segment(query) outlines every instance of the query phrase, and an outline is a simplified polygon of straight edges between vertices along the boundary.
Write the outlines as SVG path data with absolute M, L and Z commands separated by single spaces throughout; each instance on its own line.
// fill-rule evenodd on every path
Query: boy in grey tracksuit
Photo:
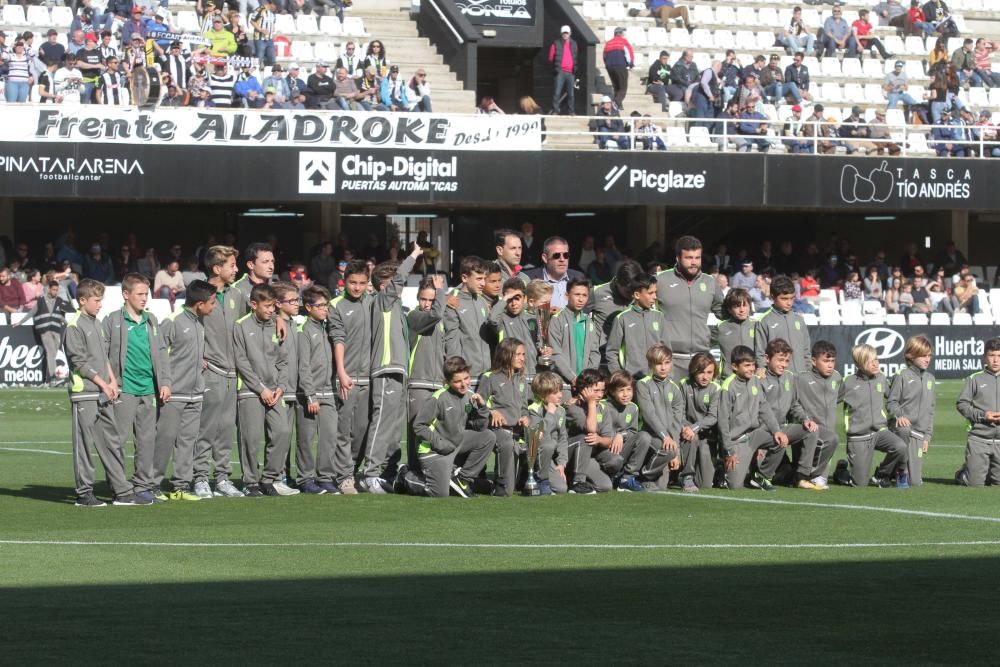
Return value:
M 784 456 L 784 448 L 787 444 L 787 440 L 766 401 L 761 381 L 753 375 L 755 363 L 752 349 L 739 345 L 734 351 L 731 358 L 734 373 L 722 383 L 719 401 L 718 428 L 727 485 L 732 490 L 743 489 L 758 450 L 765 450 L 764 458 L 757 465 L 752 477 L 753 486 L 766 490 L 773 490 L 770 480 Z
M 681 382 L 680 387 L 685 406 L 682 430 L 686 427 L 690 429 L 693 436 L 690 440 L 680 439 L 682 467 L 680 477 L 682 488 L 692 491 L 686 480 L 691 480 L 697 489 L 707 489 L 713 486 L 715 471 L 709 437 L 717 427 L 720 390 L 719 383 L 712 381 L 701 387 L 689 377 L 684 377 Z
M 788 436 L 788 442 L 793 448 L 793 461 L 796 471 L 795 484 L 801 488 L 818 490 L 817 486 L 810 481 L 819 441 L 819 428 L 817 423 L 808 419 L 798 397 L 794 373 L 784 370 L 787 365 L 790 354 L 786 347 L 774 349 L 775 342 L 782 339 L 775 339 L 772 343 L 772 350 L 767 354 L 768 366 L 761 384 L 763 388 L 766 401 L 781 429 Z
M 816 485 L 824 488 L 827 484 L 828 466 L 839 444 L 839 440 L 836 429 L 836 412 L 843 384 L 843 377 L 834 368 L 836 364 L 836 349 L 831 342 L 820 340 L 813 345 L 811 353 L 811 366 L 807 372 L 793 375 L 797 399 L 802 407 L 805 418 L 814 422 L 819 426 L 817 445 L 818 454 L 812 463 L 813 468 L 809 480 Z M 809 461 L 799 458 L 803 468 Z
M 132 434 L 135 450 L 133 484 L 137 493 L 148 493 L 160 500 L 165 500 L 155 479 L 155 448 L 158 401 L 168 400 L 171 392 L 170 365 L 167 361 L 165 348 L 158 323 L 154 315 L 144 310 L 149 291 L 148 279 L 136 274 L 125 274 L 122 285 L 125 302 L 122 308 L 108 315 L 103 322 L 103 333 L 108 349 L 112 371 L 121 381 L 121 394 L 112 404 L 122 446 Z
M 405 438 L 407 421 L 405 413 L 406 403 L 405 387 L 409 353 L 408 326 L 400 301 L 401 293 L 418 257 L 422 256 L 423 249 L 414 242 L 412 252 L 398 266 L 392 262 L 385 262 L 375 267 L 372 280 L 377 290 L 372 305 L 371 418 L 364 456 L 360 468 L 362 490 L 375 493 L 384 493 L 387 487 L 381 479 L 386 468 L 398 461 L 401 441 Z
M 602 410 L 598 415 L 599 423 L 609 422 L 613 440 L 620 438 L 621 442 L 620 456 L 624 461 L 622 468 L 618 489 L 624 491 L 645 491 L 640 478 L 643 465 L 653 445 L 651 434 L 639 430 L 639 407 L 632 400 L 632 385 L 624 385 L 613 375 L 608 381 L 606 394 L 607 398 L 601 401 Z
M 887 405 L 888 411 L 892 419 L 892 429 L 908 446 L 908 481 L 910 485 L 922 485 L 922 464 L 925 451 L 933 437 L 936 404 L 935 387 L 935 376 L 925 367 L 930 358 L 930 344 L 924 339 L 927 351 L 926 360 L 916 359 L 910 354 L 908 349 L 906 354 L 907 366 L 893 377 L 890 383 Z M 906 344 L 911 345 L 912 338 Z
M 762 369 L 766 366 L 765 352 L 770 341 L 779 338 L 784 340 L 792 347 L 790 370 L 796 375 L 807 372 L 810 367 L 810 356 L 811 344 L 807 326 L 801 314 L 793 312 L 795 284 L 786 276 L 776 276 L 771 285 L 772 307 L 757 320 L 754 337 L 754 348 L 758 367 Z
M 72 431 L 73 459 L 77 505 L 87 507 L 105 505 L 92 496 L 95 473 L 91 450 L 96 452 L 105 470 L 108 483 L 116 500 L 134 498 L 131 485 L 126 479 L 123 451 L 118 436 L 110 399 L 119 389 L 111 371 L 100 323 L 95 319 L 103 300 L 104 286 L 91 279 L 83 279 L 78 288 L 80 311 L 68 317 L 64 346 L 69 366 L 71 382 L 69 392 L 72 411 Z
M 968 435 L 965 459 L 967 486 L 1000 485 L 1000 338 L 992 338 L 985 343 L 985 362 L 983 370 L 972 374 L 966 379 L 956 405 L 958 412 L 968 421 Z
M 653 482 L 661 490 L 667 488 L 670 476 L 670 468 L 679 454 L 680 432 L 684 417 L 684 398 L 679 386 L 674 382 L 670 375 L 670 366 L 666 365 L 667 373 L 662 375 L 650 364 L 650 374 L 638 381 L 635 388 L 635 401 L 638 406 L 643 430 L 650 438 L 650 456 L 639 472 L 644 480 Z M 660 345 L 650 350 L 650 355 L 656 350 L 664 350 L 666 346 Z
M 885 400 L 888 394 L 888 381 L 878 369 L 878 360 L 874 349 L 864 344 L 854 347 L 854 356 L 857 369 L 856 373 L 845 378 L 841 392 L 844 408 L 848 459 L 852 481 L 855 486 L 863 487 L 871 483 L 884 487 L 891 486 L 893 478 L 899 468 L 905 468 L 908 459 L 907 444 L 887 428 L 887 414 L 885 408 Z M 885 457 L 876 469 L 874 477 L 870 477 L 872 460 L 875 449 L 886 453 Z M 869 352 L 867 356 L 861 356 L 865 347 Z
M 413 427 L 418 443 L 417 448 L 422 476 L 425 481 L 424 494 L 433 497 L 447 497 L 450 488 L 463 498 L 472 495 L 472 482 L 485 467 L 487 459 L 495 444 L 495 434 L 485 428 L 488 420 L 488 409 L 485 402 L 478 394 L 470 393 L 471 378 L 468 364 L 459 357 L 450 357 L 444 363 L 444 375 L 447 386 L 435 391 L 415 419 Z
M 491 353 L 487 338 L 490 333 L 488 329 L 488 316 L 490 307 L 482 293 L 487 266 L 484 260 L 476 257 L 465 257 L 462 262 L 460 272 L 463 285 L 458 289 L 452 290 L 452 295 L 458 298 L 456 308 L 448 307 L 444 314 L 445 336 L 445 352 L 448 357 L 461 356 L 469 364 L 474 388 L 479 377 L 491 367 Z
M 345 291 L 330 301 L 327 332 L 334 348 L 337 378 L 338 430 L 337 451 L 351 451 L 350 464 L 345 466 L 341 456 L 334 459 L 337 485 L 354 476 L 354 469 L 364 445 L 370 419 L 370 381 L 372 354 L 372 298 L 366 291 L 368 275 L 366 264 L 353 260 L 344 271 Z
M 568 439 L 566 423 L 566 411 L 561 405 L 537 400 L 529 405 L 529 431 L 541 427 L 541 441 L 539 445 L 537 462 L 539 487 L 543 495 L 551 493 L 562 494 L 568 491 L 565 469 L 568 462 Z M 555 394 L 561 401 L 561 381 Z
M 171 484 L 174 492 L 168 495 L 171 499 L 193 500 L 198 498 L 191 494 L 193 483 L 193 454 L 199 431 L 205 385 L 202 370 L 205 345 L 205 336 L 202 318 L 216 307 L 214 288 L 205 281 L 194 281 L 186 288 L 186 303 L 182 310 L 175 312 L 161 324 L 161 333 L 166 349 L 172 384 L 170 399 L 161 406 L 157 420 L 154 462 L 154 487 L 159 488 L 169 463 L 173 460 Z
M 717 317 L 722 318 L 723 293 L 714 276 L 699 271 L 695 277 L 687 278 L 678 267 L 657 273 L 657 298 L 666 321 L 665 340 L 672 350 L 676 362 L 673 366 L 673 379 L 678 382 L 687 375 L 687 368 L 694 353 L 709 351 L 711 334 L 707 322 L 708 315 L 712 313 Z
M 234 329 L 234 348 L 238 378 L 238 405 L 240 457 L 246 496 L 273 495 L 267 492 L 273 484 L 281 481 L 290 442 L 290 435 L 285 403 L 282 399 L 287 363 L 286 352 L 279 339 L 274 319 L 275 293 L 270 286 L 256 285 L 251 294 L 251 312 L 238 320 Z M 267 443 L 262 475 L 258 463 L 258 453 L 261 440 L 266 436 Z
M 211 467 L 214 462 L 217 494 L 220 483 L 231 496 L 239 492 L 228 482 L 232 472 L 231 454 L 233 443 L 232 430 L 236 423 L 237 388 L 235 358 L 233 350 L 233 333 L 236 320 L 246 314 L 248 305 L 241 292 L 224 284 L 217 286 L 217 305 L 211 313 L 203 318 L 205 333 L 205 367 L 203 371 L 205 386 L 198 440 L 195 447 L 193 474 L 196 490 L 200 482 L 207 483 Z
M 623 310 L 629 307 L 632 301 L 630 285 L 622 285 L 617 275 L 611 282 L 594 286 L 588 304 L 598 335 L 598 347 L 601 360 L 606 357 L 606 342 L 616 315 Z M 624 273 L 621 268 L 618 273 Z
M 491 309 L 488 316 L 488 325 L 496 334 L 496 340 L 498 344 L 509 338 L 517 339 L 523 343 L 525 350 L 525 377 L 530 382 L 537 372 L 538 364 L 540 333 L 537 319 L 525 310 L 526 299 L 524 293 L 524 282 L 517 278 L 513 278 L 504 285 L 503 295 Z
M 329 292 L 321 287 L 310 287 L 303 291 L 302 298 L 307 314 L 306 320 L 296 328 L 297 395 L 296 418 L 296 487 L 306 493 L 341 493 L 336 478 L 336 469 L 351 469 L 351 454 L 349 446 L 339 447 L 337 424 L 336 395 L 333 384 L 334 363 L 332 347 L 327 334 L 327 314 Z M 313 456 L 313 442 L 318 439 L 316 457 Z M 348 478 L 349 486 L 353 489 L 353 480 Z
M 629 307 L 616 315 L 607 341 L 605 361 L 611 374 L 622 369 L 637 378 L 646 375 L 647 369 L 646 353 L 654 344 L 666 342 L 665 334 L 666 322 L 662 312 L 656 309 L 656 280 L 649 276 L 642 276 L 636 279 L 633 293 L 634 301 Z
M 564 390 L 569 388 L 580 373 L 587 368 L 598 368 L 601 361 L 600 348 L 601 334 L 591 315 L 583 311 L 589 296 L 588 282 L 581 280 L 570 282 L 567 286 L 567 306 L 554 315 L 549 323 L 548 336 L 548 343 L 552 350 L 552 368 L 564 381 Z
M 607 407 L 601 399 L 601 393 L 587 393 L 586 389 L 602 381 L 597 369 L 586 369 L 574 384 L 575 396 L 565 407 L 567 419 L 568 453 L 573 469 L 572 492 L 578 494 L 589 494 L 593 492 L 608 492 L 614 490 L 613 481 L 622 471 L 624 460 L 619 454 L 614 454 L 604 443 L 610 444 L 614 435 L 612 419 L 606 416 Z M 589 435 L 591 442 L 587 441 Z
M 408 405 L 407 413 L 409 430 L 407 460 L 409 467 L 419 471 L 419 458 L 416 453 L 416 442 L 412 432 L 412 422 L 432 393 L 443 386 L 442 365 L 444 361 L 444 325 L 443 320 L 447 297 L 443 276 L 435 276 L 424 280 L 418 291 L 418 308 L 407 313 L 407 324 L 409 329 L 410 353 L 408 368 L 407 397 Z
M 516 465 L 519 451 L 524 448 L 518 446 L 515 440 L 515 429 L 519 434 L 528 423 L 528 409 L 532 397 L 529 383 L 523 372 L 509 375 L 502 370 L 492 370 L 484 373 L 479 382 L 478 393 L 483 397 L 490 412 L 490 426 L 496 437 L 496 448 L 497 454 L 495 495 L 513 495 L 515 489 L 516 473 Z M 493 426 L 494 412 L 503 419 L 503 426 Z

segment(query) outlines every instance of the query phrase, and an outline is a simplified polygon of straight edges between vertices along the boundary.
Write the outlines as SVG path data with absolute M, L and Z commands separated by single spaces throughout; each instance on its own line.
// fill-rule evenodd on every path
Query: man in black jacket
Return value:
M 667 89 L 667 93 L 671 101 L 679 101 L 684 99 L 685 94 L 687 87 L 698 79 L 699 73 L 697 65 L 693 61 L 693 51 L 690 49 L 685 49 L 681 57 L 674 65 L 671 71 L 670 78 L 671 82 Z
M 567 305 L 566 289 L 567 281 L 586 278 L 583 274 L 576 270 L 569 268 L 570 250 L 567 242 L 563 237 L 554 236 L 547 238 L 543 244 L 542 261 L 545 266 L 529 269 L 524 272 L 525 276 L 531 280 L 540 279 L 553 286 L 553 294 L 551 300 L 551 307 L 561 309 Z
M 670 82 L 670 78 L 669 53 L 665 50 L 660 52 L 659 59 L 653 62 L 650 66 L 647 77 L 647 87 L 646 91 L 654 97 L 655 101 L 661 105 L 661 110 L 665 113 L 668 109 L 668 94 L 667 89 Z

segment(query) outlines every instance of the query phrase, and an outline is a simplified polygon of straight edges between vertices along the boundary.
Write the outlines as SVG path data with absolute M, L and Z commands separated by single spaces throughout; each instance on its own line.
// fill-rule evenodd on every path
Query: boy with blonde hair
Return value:
M 680 433 L 684 418 L 684 398 L 679 386 L 671 379 L 673 354 L 670 348 L 664 343 L 658 343 L 649 348 L 646 355 L 649 373 L 635 384 L 635 395 L 640 414 L 643 432 L 649 436 L 647 460 L 640 471 L 642 478 L 655 484 L 659 490 L 667 489 L 671 471 L 680 468 L 679 445 Z
M 905 368 L 894 376 L 890 384 L 887 405 L 888 412 L 893 419 L 892 429 L 908 446 L 908 468 L 897 471 L 897 484 L 899 475 L 906 475 L 909 485 L 922 485 L 922 462 L 933 436 L 936 401 L 934 376 L 929 370 L 932 349 L 930 341 L 923 335 L 909 337 L 904 348 Z
M 539 445 L 537 462 L 540 495 L 562 494 L 568 491 L 566 468 L 568 461 L 568 440 L 565 409 L 561 406 L 562 396 L 562 381 L 555 373 L 544 371 L 536 375 L 530 386 L 536 400 L 528 406 L 529 425 L 528 433 L 540 428 L 542 433 Z

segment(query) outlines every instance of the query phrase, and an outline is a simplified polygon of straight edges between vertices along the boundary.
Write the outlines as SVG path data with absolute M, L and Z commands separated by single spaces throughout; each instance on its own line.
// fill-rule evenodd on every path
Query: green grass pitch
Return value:
M 937 437 L 925 462 L 925 485 L 910 490 L 834 488 L 824 493 L 794 490 L 648 494 L 618 493 L 587 497 L 439 499 L 365 496 L 234 499 L 88 510 L 73 507 L 68 402 L 63 391 L 0 391 L 0 653 L 5 663 L 148 664 L 297 662 L 379 664 L 662 664 L 677 662 L 996 664 L 997 585 L 1000 580 L 1000 492 L 956 487 L 951 478 L 963 459 L 964 424 L 953 408 L 960 382 L 939 385 Z

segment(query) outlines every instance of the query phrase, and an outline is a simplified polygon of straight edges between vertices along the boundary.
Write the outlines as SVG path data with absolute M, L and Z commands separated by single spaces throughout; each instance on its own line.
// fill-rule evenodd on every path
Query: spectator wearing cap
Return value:
M 608 148 L 610 144 L 615 144 L 620 150 L 628 150 L 630 146 L 630 140 L 618 111 L 614 106 L 612 98 L 606 95 L 602 97 L 600 108 L 596 114 L 598 118 L 596 125 L 597 136 L 596 137 L 599 148 L 603 150 Z
M 890 156 L 900 155 L 901 149 L 900 145 L 893 140 L 888 126 L 886 123 L 886 114 L 884 110 L 878 109 L 875 112 L 874 122 L 869 126 L 869 138 L 873 140 L 878 155 L 884 155 L 887 151 Z
M 876 150 L 876 146 L 869 140 L 870 136 L 869 128 L 861 117 L 862 111 L 861 106 L 853 106 L 850 115 L 843 122 L 838 131 L 838 135 L 843 139 L 848 154 L 861 151 L 866 155 Z
M 788 151 L 793 154 L 807 154 L 813 152 L 813 144 L 805 139 L 805 130 L 806 126 L 805 122 L 802 118 L 802 109 L 801 105 L 797 104 L 792 106 L 792 116 L 786 123 L 783 132 L 784 136 L 783 143 L 788 147 Z
M 626 96 L 628 87 L 629 71 L 634 67 L 635 57 L 633 48 L 629 41 L 624 37 L 626 30 L 622 26 L 614 29 L 614 37 L 604 45 L 603 54 L 603 60 L 612 84 L 614 103 L 619 109 L 623 109 L 623 102 Z
M 390 66 L 388 76 L 383 79 L 380 88 L 380 94 L 379 98 L 382 104 L 390 111 L 410 111 L 409 99 L 407 92 L 407 86 L 401 76 L 397 65 Z
M 773 102 L 777 106 L 788 97 L 792 98 L 794 104 L 801 104 L 802 96 L 798 87 L 794 82 L 786 81 L 780 66 L 780 54 L 771 54 L 769 64 L 761 71 L 762 85 L 766 94 Z
M 307 100 L 306 92 L 308 87 L 305 82 L 299 78 L 300 66 L 294 62 L 288 65 L 288 73 L 285 81 L 288 87 L 288 102 L 291 108 L 298 109 L 302 109 L 306 108 Z
M 431 96 L 431 88 L 427 78 L 427 74 L 425 69 L 419 68 L 411 79 L 408 85 L 408 94 L 410 101 L 410 110 L 420 112 L 432 113 Z
M 276 108 L 291 108 L 288 105 L 290 94 L 287 80 L 282 75 L 283 72 L 281 64 L 276 64 L 271 67 L 271 74 L 261 82 L 266 94 L 268 88 L 274 89 L 274 103 Z
M 843 49 L 848 57 L 858 57 L 858 44 L 851 27 L 842 16 L 844 10 L 839 6 L 833 6 L 832 15 L 824 21 L 822 42 L 825 49 L 825 56 L 835 56 L 837 51 Z
M 560 37 L 551 44 L 548 53 L 548 61 L 553 71 L 553 92 L 552 113 L 557 115 L 561 113 L 562 103 L 565 98 L 568 115 L 575 115 L 575 77 L 578 61 L 577 43 L 571 38 L 571 30 L 569 25 L 563 25 L 560 29 Z
M 935 150 L 939 157 L 965 157 L 966 153 L 965 147 L 959 141 L 961 137 L 958 129 L 952 124 L 951 111 L 945 110 L 940 113 L 940 121 L 932 128 L 930 147 Z
M 233 91 L 236 97 L 238 104 L 246 108 L 257 108 L 257 101 L 264 97 L 264 90 L 260 82 L 253 73 L 255 68 L 251 63 L 243 66 L 243 71 L 238 76 Z
M 305 94 L 307 98 L 306 108 L 314 109 L 329 108 L 327 105 L 331 100 L 333 96 L 335 85 L 333 78 L 328 74 L 328 67 L 325 61 L 316 61 L 314 73 L 309 76 L 307 80 Z
M 125 49 L 124 61 L 126 64 L 126 70 L 133 69 L 136 67 L 143 67 L 151 64 L 151 50 L 147 44 L 147 40 L 137 32 L 132 35 L 130 44 Z
M 804 53 L 800 51 L 793 54 L 793 62 L 786 67 L 784 78 L 786 83 L 793 83 L 798 89 L 802 99 L 809 100 L 813 99 L 809 91 L 811 82 L 809 69 L 804 63 Z
M 170 45 L 170 39 L 157 38 L 156 33 L 167 33 L 174 32 L 174 29 L 170 22 L 170 11 L 165 7 L 159 7 L 150 18 L 146 19 L 147 36 L 154 40 L 158 54 L 162 54 Z
M 83 75 L 83 89 L 80 101 L 85 104 L 92 103 L 96 86 L 105 68 L 105 64 L 102 60 L 100 51 L 97 47 L 97 36 L 91 33 L 86 36 L 85 43 L 86 48 L 77 52 L 78 62 L 78 67 Z
M 729 278 L 730 289 L 740 288 L 749 290 L 755 287 L 757 280 L 757 276 L 754 272 L 752 259 L 746 258 L 740 262 L 740 271 Z
M 169 44 L 167 52 L 158 56 L 162 72 L 170 74 L 173 82 L 182 90 L 188 87 L 188 71 L 187 59 L 182 52 L 182 44 L 178 41 L 174 41 Z
M 222 15 L 215 15 L 212 19 L 213 28 L 203 34 L 210 42 L 210 54 L 217 57 L 227 57 L 232 55 L 237 51 L 237 46 L 233 34 L 224 28 L 224 21 Z
M 646 6 L 649 12 L 649 16 L 657 20 L 662 26 L 667 27 L 670 20 L 674 20 L 678 22 L 679 27 L 686 27 L 690 33 L 695 27 L 690 21 L 688 8 L 685 5 L 677 6 L 675 0 L 646 0 Z M 640 15 L 641 11 L 634 8 L 629 10 L 629 15 L 634 18 Z
M 660 104 L 662 112 L 668 112 L 668 96 L 667 91 L 670 81 L 670 76 L 669 53 L 665 50 L 660 52 L 658 60 L 651 63 L 647 76 L 647 85 L 646 92 L 653 96 L 654 100 Z
M 86 33 L 96 33 L 104 26 L 104 15 L 100 14 L 100 21 L 95 19 L 95 13 L 90 0 L 83 0 L 79 4 L 77 11 L 71 22 L 70 29 L 70 33 L 76 30 L 82 30 Z
M 38 58 L 46 65 L 53 63 L 60 64 L 66 52 L 66 48 L 58 42 L 58 35 L 57 31 L 53 29 L 49 29 L 46 34 L 47 40 L 38 49 Z
M 231 70 L 224 61 L 215 65 L 214 70 L 208 78 L 208 83 L 211 93 L 211 98 L 215 107 L 224 108 L 229 108 L 233 106 L 233 102 L 234 92 L 237 81 L 237 73 Z
M 883 87 L 887 100 L 887 108 L 894 109 L 900 101 L 904 104 L 904 113 L 908 116 L 910 107 L 919 103 L 907 92 L 909 87 L 907 75 L 904 70 L 904 62 L 898 59 L 894 64 L 893 71 L 887 74 L 884 82 Z
M 985 109 L 980 112 L 976 127 L 977 140 L 984 142 L 983 155 L 996 158 L 1000 157 L 1000 143 L 997 143 L 998 138 L 998 131 L 996 126 L 992 122 L 992 115 L 990 111 Z
M 148 28 L 143 18 L 143 11 L 141 7 L 134 7 L 130 14 L 131 18 L 122 26 L 121 33 L 122 44 L 130 44 L 134 34 L 138 34 L 145 40 L 148 32 Z

